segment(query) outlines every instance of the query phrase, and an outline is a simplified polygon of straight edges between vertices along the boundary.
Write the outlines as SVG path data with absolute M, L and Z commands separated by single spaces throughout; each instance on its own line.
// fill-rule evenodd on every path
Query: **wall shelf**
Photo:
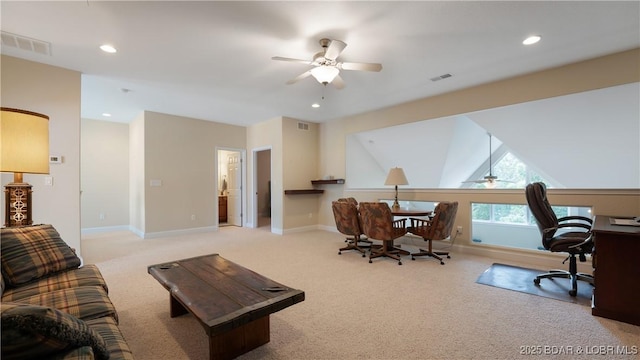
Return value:
M 300 190 L 284 190 L 285 195 L 292 195 L 311 194 L 320 194 L 324 192 L 324 190 L 318 189 L 302 189 Z
M 330 180 L 313 180 L 310 182 L 314 185 L 329 184 L 344 184 L 346 180 L 342 179 L 332 179 Z

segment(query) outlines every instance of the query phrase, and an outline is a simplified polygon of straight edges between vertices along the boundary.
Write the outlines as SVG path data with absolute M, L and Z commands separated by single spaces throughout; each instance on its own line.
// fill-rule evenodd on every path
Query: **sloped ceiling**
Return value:
M 398 166 L 404 169 L 411 188 L 457 188 L 486 162 L 488 157 L 488 131 L 494 136 L 492 147 L 494 151 L 501 145 L 550 181 L 552 186 L 563 188 L 640 188 L 640 83 L 625 85 L 482 111 L 353 134 L 347 138 L 347 175 L 350 187 L 382 187 L 389 168 Z M 353 163 L 359 163 L 354 169 L 368 168 L 367 177 L 359 176 L 352 168 Z M 361 157 L 364 150 L 369 156 Z M 350 152 L 357 147 L 358 151 Z

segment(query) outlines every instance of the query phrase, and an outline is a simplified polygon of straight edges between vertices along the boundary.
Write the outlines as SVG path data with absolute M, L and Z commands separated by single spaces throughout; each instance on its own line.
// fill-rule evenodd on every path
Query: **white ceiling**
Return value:
M 83 74 L 81 109 L 83 118 L 128 122 L 145 110 L 248 126 L 280 115 L 309 121 L 320 122 L 517 75 L 633 48 L 640 47 L 640 2 L 582 1 L 555 2 L 525 1 L 494 2 L 476 1 L 372 2 L 266 1 L 262 2 L 168 1 L 49 1 L 41 2 L 4 0 L 0 3 L 2 31 L 51 43 L 51 56 L 2 45 L 1 53 L 8 55 L 79 71 Z M 330 86 L 325 89 L 311 77 L 290 86 L 284 83 L 308 69 L 307 65 L 270 60 L 274 56 L 309 59 L 320 50 L 318 40 L 324 37 L 339 39 L 349 44 L 338 60 L 353 62 L 374 62 L 384 64 L 381 73 L 341 71 L 346 87 L 340 91 Z M 520 42 L 530 34 L 541 34 L 542 42 L 525 48 Z M 105 54 L 97 48 L 104 43 L 112 43 L 118 50 L 118 54 Z M 448 73 L 451 77 L 434 83 L 428 79 Z M 313 102 L 322 102 L 319 109 L 310 108 Z M 103 112 L 114 114 L 109 120 L 102 116 Z

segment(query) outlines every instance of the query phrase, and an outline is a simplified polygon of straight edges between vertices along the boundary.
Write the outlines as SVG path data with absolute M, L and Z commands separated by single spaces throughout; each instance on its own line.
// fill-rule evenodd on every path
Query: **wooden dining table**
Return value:
M 396 208 L 391 207 L 391 211 L 392 215 L 396 216 L 405 217 L 413 217 L 428 216 L 432 215 L 433 211 L 429 210 L 410 209 Z
M 412 217 L 431 216 L 433 213 L 433 211 L 429 210 L 409 209 L 403 208 L 395 208 L 391 207 L 391 212 L 393 216 L 404 217 Z M 383 246 L 387 247 L 387 251 L 391 251 L 394 250 L 398 252 L 403 255 L 410 255 L 410 252 L 405 250 L 401 248 L 401 245 L 397 245 L 392 242 L 384 242 Z

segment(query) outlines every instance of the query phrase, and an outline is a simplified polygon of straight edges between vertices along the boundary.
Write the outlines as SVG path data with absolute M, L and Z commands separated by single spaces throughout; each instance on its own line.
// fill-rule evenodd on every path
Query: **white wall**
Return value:
M 51 164 L 50 175 L 53 179 L 53 186 L 44 186 L 44 175 L 24 174 L 24 181 L 33 185 L 33 215 L 34 223 L 45 223 L 52 224 L 67 243 L 81 253 L 80 231 L 80 99 L 81 75 L 77 72 L 2 55 L 0 59 L 1 87 L 1 106 L 22 109 L 44 114 L 49 116 L 49 138 L 50 154 L 62 156 L 63 160 L 62 164 Z M 2 174 L 3 185 L 13 180 L 13 174 Z M 3 195 L 2 217 L 4 220 L 4 208 L 5 200 Z
M 82 119 L 81 124 L 81 222 L 81 230 L 100 228 L 129 227 L 129 125 L 115 122 Z

